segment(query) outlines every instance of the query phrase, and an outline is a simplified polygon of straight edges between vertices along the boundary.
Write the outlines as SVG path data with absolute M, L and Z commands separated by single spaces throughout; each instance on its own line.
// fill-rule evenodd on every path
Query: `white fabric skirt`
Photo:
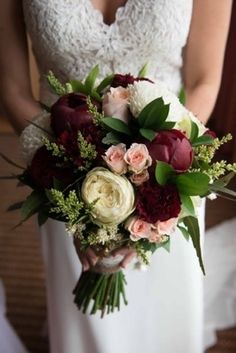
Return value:
M 99 314 L 91 316 L 78 311 L 73 301 L 72 291 L 81 273 L 81 266 L 73 245 L 73 240 L 65 232 L 64 224 L 50 219 L 41 229 L 42 242 L 46 269 L 49 323 L 51 353 L 145 353 L 203 353 L 203 294 L 202 287 L 203 277 L 191 241 L 187 242 L 178 231 L 172 236 L 170 254 L 163 249 L 158 249 L 152 258 L 151 266 L 145 271 L 129 269 L 125 271 L 126 279 L 128 283 L 126 288 L 127 298 L 129 302 L 128 306 L 123 305 L 120 312 L 116 312 L 101 319 Z M 204 207 L 201 207 L 199 219 L 202 231 L 204 227 Z

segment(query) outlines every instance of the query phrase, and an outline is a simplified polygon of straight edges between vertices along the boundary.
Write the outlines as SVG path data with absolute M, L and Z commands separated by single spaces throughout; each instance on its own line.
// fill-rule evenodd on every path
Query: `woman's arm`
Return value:
M 193 0 L 193 15 L 187 45 L 185 49 L 183 70 L 184 84 L 186 91 L 186 105 L 203 123 L 207 122 L 214 107 L 219 89 L 220 85 L 223 65 L 224 55 L 230 20 L 231 9 L 232 5 L 232 0 Z
M 34 99 L 32 94 L 29 71 L 27 40 L 22 9 L 22 2 L 19 0 L 4 0 L 1 2 L 0 21 L 0 90 L 0 102 L 6 116 L 9 120 L 16 132 L 20 134 L 30 119 L 41 112 L 40 106 Z

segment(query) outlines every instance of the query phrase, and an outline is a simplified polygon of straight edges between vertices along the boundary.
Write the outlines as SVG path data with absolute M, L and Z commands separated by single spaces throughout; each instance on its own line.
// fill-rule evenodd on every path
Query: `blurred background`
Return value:
M 28 189 L 19 187 L 16 193 L 15 182 L 11 180 L 0 182 L 0 193 L 1 197 L 0 210 L 0 278 L 4 284 L 6 295 L 7 315 L 9 322 L 17 333 L 30 353 L 48 353 L 44 275 L 40 251 L 40 245 L 34 220 L 31 220 L 24 225 L 12 230 L 12 228 L 20 221 L 19 212 L 6 212 L 7 207 L 11 204 L 24 199 Z M 216 106 L 208 126 L 220 136 L 230 132 L 236 137 L 236 72 L 235 68 L 236 58 L 236 3 L 234 3 L 230 31 L 227 47 L 222 83 Z M 236 204 L 231 201 L 217 199 L 215 202 L 207 201 L 206 223 L 208 231 L 206 236 L 212 236 L 220 230 L 222 239 L 229 233 L 235 234 L 236 218 Z M 15 161 L 20 161 L 19 148 L 17 139 L 0 109 L 0 151 Z M 236 353 L 236 328 L 230 327 L 226 330 L 217 331 L 218 343 L 208 350 L 207 353 Z M 224 146 L 219 157 L 236 162 L 236 138 L 231 142 Z M 30 49 L 30 66 L 34 96 L 38 98 L 38 78 L 37 67 Z M 0 175 L 8 175 L 19 170 L 15 170 L 0 159 Z M 236 259 L 235 266 L 230 275 L 235 281 L 236 275 Z M 222 260 L 221 267 L 222 272 L 227 264 Z M 224 254 L 224 240 L 221 250 Z M 0 341 L 0 353 L 6 353 L 1 348 Z M 236 181 L 233 181 L 234 188 L 236 191 Z M 227 302 L 227 290 L 225 294 Z M 236 312 L 236 301 L 234 307 Z

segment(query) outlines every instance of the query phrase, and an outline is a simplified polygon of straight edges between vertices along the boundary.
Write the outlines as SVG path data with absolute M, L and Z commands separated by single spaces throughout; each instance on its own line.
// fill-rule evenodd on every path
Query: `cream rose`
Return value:
M 83 201 L 87 204 L 89 204 L 97 200 L 91 212 L 95 222 L 99 224 L 118 224 L 122 222 L 133 212 L 134 208 L 135 196 L 133 187 L 129 180 L 125 177 L 117 175 L 105 168 L 98 167 L 91 170 L 86 176 L 81 189 Z
M 129 149 L 127 151 L 124 157 L 125 162 L 128 164 L 128 169 L 133 172 L 136 173 L 140 173 L 142 172 L 152 164 L 152 159 L 150 155 L 149 154 L 147 147 L 143 144 L 133 143 Z
M 105 157 L 104 155 L 103 158 L 105 161 L 108 167 L 114 172 L 121 175 L 121 174 L 125 174 L 127 171 L 127 165 L 125 161 L 124 160 L 124 156 L 126 152 L 126 148 L 125 144 L 122 144 L 122 143 L 115 146 L 111 146 L 105 153 Z
M 127 123 L 129 118 L 128 100 L 129 96 L 129 92 L 126 88 L 122 87 L 119 87 L 115 88 L 111 88 L 109 92 L 104 95 L 102 107 L 105 115 L 108 116 L 112 117 L 117 118 Z

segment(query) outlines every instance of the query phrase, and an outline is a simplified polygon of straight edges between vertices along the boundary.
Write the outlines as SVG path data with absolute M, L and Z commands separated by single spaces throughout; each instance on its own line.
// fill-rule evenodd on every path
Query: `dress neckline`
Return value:
M 119 20 L 120 16 L 126 11 L 129 5 L 131 0 L 126 0 L 125 4 L 118 7 L 115 12 L 114 17 L 114 21 L 109 24 L 104 21 L 104 16 L 102 12 L 99 9 L 95 8 L 92 2 L 92 0 L 83 0 L 88 3 L 89 7 L 91 12 L 95 14 L 99 22 L 105 27 L 109 29 L 116 25 Z

